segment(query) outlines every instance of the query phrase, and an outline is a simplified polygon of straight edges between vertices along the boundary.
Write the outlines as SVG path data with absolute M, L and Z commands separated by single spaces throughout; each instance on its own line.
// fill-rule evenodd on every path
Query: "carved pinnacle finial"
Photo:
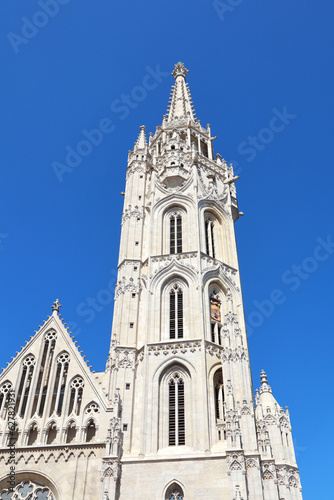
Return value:
M 261 370 L 261 376 L 260 374 L 261 380 L 261 385 L 268 385 L 267 375 L 266 374 L 264 370 Z
M 178 62 L 175 66 L 175 67 L 172 73 L 170 73 L 174 76 L 175 80 L 177 76 L 183 76 L 185 79 L 188 72 L 189 74 L 189 70 L 187 70 L 182 62 Z
M 52 307 L 52 311 L 58 313 L 59 313 L 59 310 L 61 306 L 62 308 L 61 304 L 60 304 L 58 299 L 55 299 L 57 300 L 53 303 Z

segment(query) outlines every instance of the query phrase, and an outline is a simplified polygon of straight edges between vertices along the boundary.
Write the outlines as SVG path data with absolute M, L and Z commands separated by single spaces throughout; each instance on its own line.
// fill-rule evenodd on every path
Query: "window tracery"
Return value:
M 9 392 L 12 390 L 12 384 L 11 382 L 7 380 L 0 387 L 0 418 L 5 419 L 6 419 L 7 410 L 6 406 L 6 402 L 8 397 Z
M 166 495 L 165 496 L 166 500 L 184 500 L 184 494 L 182 489 L 178 484 L 174 483 L 167 489 Z
M 22 371 L 21 378 L 18 391 L 16 403 L 16 414 L 17 412 L 22 419 L 24 417 L 31 385 L 33 373 L 36 361 L 34 355 L 29 355 L 23 360 L 22 367 Z
M 79 415 L 81 406 L 83 391 L 84 385 L 84 381 L 82 377 L 78 376 L 77 376 L 71 381 L 70 388 L 70 402 L 68 414 L 69 415 L 73 412 L 77 415 Z
M 0 500 L 55 500 L 55 498 L 51 491 L 48 487 L 42 485 L 37 482 L 29 480 L 24 480 L 17 485 L 14 490 L 3 489 L 0 493 Z

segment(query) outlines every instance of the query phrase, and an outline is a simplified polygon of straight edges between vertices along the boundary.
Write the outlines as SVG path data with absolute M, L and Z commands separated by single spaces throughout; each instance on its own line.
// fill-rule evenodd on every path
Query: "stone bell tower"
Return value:
M 126 500 L 160 499 L 165 500 L 212 499 L 247 500 L 302 500 L 301 487 L 295 458 L 288 410 L 280 407 L 274 398 L 265 373 L 261 372 L 261 386 L 254 400 L 234 228 L 239 213 L 233 169 L 219 154 L 214 155 L 210 125 L 203 127 L 196 117 L 186 77 L 188 72 L 183 63 L 177 63 L 172 74 L 175 78 L 167 113 L 147 142 L 143 125 L 133 149 L 129 151 L 113 323 L 111 344 L 106 370 L 106 395 L 114 404 L 107 453 L 103 459 L 102 474 L 103 498 Z

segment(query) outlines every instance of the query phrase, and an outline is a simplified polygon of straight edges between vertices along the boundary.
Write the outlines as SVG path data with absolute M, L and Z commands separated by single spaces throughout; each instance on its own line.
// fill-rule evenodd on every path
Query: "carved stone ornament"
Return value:
M 135 281 L 132 277 L 127 280 L 124 276 L 118 283 L 116 286 L 115 293 L 115 299 L 116 299 L 122 294 L 124 294 L 128 292 L 133 293 L 139 293 L 141 287 L 139 284 L 135 285 Z
M 166 356 L 171 354 L 175 355 L 180 353 L 184 354 L 190 352 L 192 353 L 196 351 L 201 351 L 201 341 L 195 341 L 191 342 L 185 342 L 171 343 L 152 345 L 148 346 L 148 354 L 158 356 L 162 354 Z
M 118 459 L 112 459 L 104 458 L 102 464 L 102 479 L 106 478 L 107 477 L 113 477 L 116 482 L 119 479 L 121 467 L 120 468 L 120 463 Z

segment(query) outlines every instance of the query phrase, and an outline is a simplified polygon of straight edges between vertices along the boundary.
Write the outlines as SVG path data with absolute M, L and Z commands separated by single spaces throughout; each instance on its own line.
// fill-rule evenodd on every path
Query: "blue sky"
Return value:
M 165 113 L 173 78 L 169 75 L 177 61 L 183 61 L 190 71 L 188 79 L 197 115 L 204 125 L 210 122 L 217 152 L 234 165 L 240 178 L 237 187 L 240 208 L 246 215 L 236 223 L 236 227 L 254 386 L 258 388 L 260 370 L 264 368 L 279 404 L 289 406 L 297 455 L 302 480 L 304 500 L 326 497 L 333 488 L 331 462 L 333 400 L 332 395 L 333 304 L 334 258 L 332 141 L 333 105 L 333 3 L 231 0 L 219 2 L 186 0 L 163 2 L 63 0 L 51 9 L 43 1 L 2 1 L 0 24 L 2 75 L 0 83 L 1 129 L 0 240 L 0 329 L 4 343 L 0 353 L 1 368 L 50 313 L 52 302 L 59 297 L 64 318 L 96 371 L 104 369 L 109 345 L 113 304 L 104 293 L 105 304 L 92 314 L 83 314 L 90 299 L 101 297 L 100 291 L 114 287 L 118 250 L 127 154 L 137 137 L 141 124 L 153 132 Z M 66 155 L 79 144 L 92 129 L 102 126 L 104 131 L 84 157 L 73 159 L 73 167 L 56 175 L 54 162 L 65 164 Z M 121 112 L 118 108 L 125 95 L 134 96 Z M 151 88 L 137 90 L 147 82 Z

